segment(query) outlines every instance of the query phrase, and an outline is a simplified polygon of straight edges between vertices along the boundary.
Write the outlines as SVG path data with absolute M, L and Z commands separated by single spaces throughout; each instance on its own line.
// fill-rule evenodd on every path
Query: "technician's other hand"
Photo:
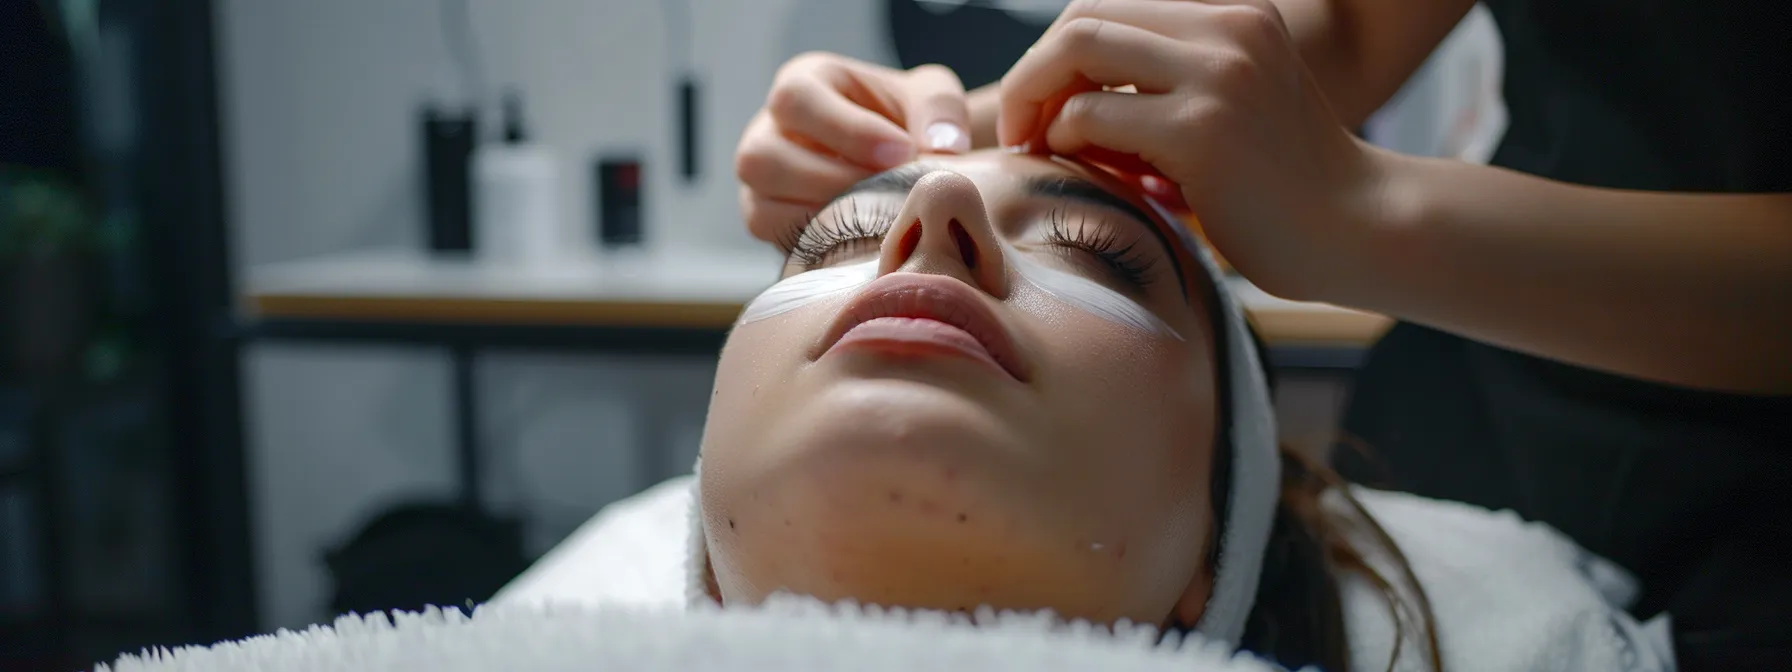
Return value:
M 1001 81 L 998 135 L 1003 145 L 1031 144 L 1058 154 L 1083 156 L 1143 179 L 1147 188 L 1160 176 L 1178 191 L 1208 238 L 1236 269 L 1269 291 L 1289 298 L 1324 299 L 1338 283 L 1351 281 L 1365 271 L 1368 234 L 1381 206 L 1378 154 L 1359 142 L 1341 126 L 1301 61 L 1278 11 L 1268 0 L 1109 0 L 1073 3 Z M 1136 93 L 1105 90 L 1129 85 Z
M 803 221 L 851 185 L 875 173 L 908 162 L 922 152 L 962 153 L 970 148 L 969 117 L 963 85 L 951 69 L 931 64 L 903 72 L 833 54 L 814 52 L 797 56 L 780 68 L 764 106 L 749 123 L 737 149 L 735 167 L 742 184 L 741 206 L 752 235 L 768 242 L 782 242 L 799 229 Z

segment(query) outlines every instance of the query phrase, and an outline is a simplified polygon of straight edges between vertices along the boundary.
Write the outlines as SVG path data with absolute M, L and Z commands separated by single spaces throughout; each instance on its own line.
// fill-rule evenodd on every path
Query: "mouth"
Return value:
M 844 350 L 867 350 L 887 355 L 922 358 L 936 356 L 957 357 L 985 364 L 1022 383 L 1028 380 L 1028 370 L 1019 357 L 1010 335 L 979 292 L 962 281 L 943 275 L 902 272 L 888 274 L 873 281 L 843 309 L 828 331 L 821 349 L 822 356 Z

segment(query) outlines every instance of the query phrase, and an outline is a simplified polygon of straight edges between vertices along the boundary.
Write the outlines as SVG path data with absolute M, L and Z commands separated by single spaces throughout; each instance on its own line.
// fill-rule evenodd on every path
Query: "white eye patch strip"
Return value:
M 1024 281 L 1061 302 L 1111 322 L 1143 332 L 1165 335 L 1181 341 L 1182 336 L 1150 311 L 1126 296 L 1091 280 L 1047 266 L 1022 254 L 1010 254 L 1005 259 Z
M 1003 245 L 1004 261 L 1021 281 L 1063 304 L 1116 324 L 1146 333 L 1159 334 L 1181 340 L 1181 336 L 1153 313 L 1130 298 L 1098 283 L 1048 266 Z M 737 322 L 737 326 L 759 321 L 861 288 L 876 278 L 877 260 L 850 265 L 813 270 L 789 277 L 773 285 L 746 306 Z
M 749 302 L 736 322 L 737 326 L 759 321 L 785 313 L 863 286 L 875 279 L 878 263 L 875 259 L 857 264 L 812 270 L 786 278 L 773 285 Z

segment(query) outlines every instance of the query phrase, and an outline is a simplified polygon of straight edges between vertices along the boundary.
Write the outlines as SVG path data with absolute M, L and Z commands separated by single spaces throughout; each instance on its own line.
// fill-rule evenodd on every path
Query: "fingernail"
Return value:
M 1018 144 L 1005 147 L 1004 150 L 1012 154 L 1027 154 L 1031 152 L 1031 144 L 1028 142 L 1024 142 Z
M 930 150 L 941 151 L 964 152 L 969 150 L 970 143 L 969 138 L 962 128 L 956 124 L 942 121 L 934 123 L 927 127 L 925 132 Z
M 881 167 L 886 168 L 898 166 L 907 162 L 913 157 L 914 153 L 912 145 L 906 142 L 885 142 L 877 146 L 874 150 L 873 158 Z

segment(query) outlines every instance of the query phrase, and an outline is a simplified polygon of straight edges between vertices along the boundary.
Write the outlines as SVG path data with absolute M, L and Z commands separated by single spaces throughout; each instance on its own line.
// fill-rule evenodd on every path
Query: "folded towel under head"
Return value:
M 151 651 L 97 667 L 96 672 L 431 672 L 635 670 L 665 672 L 761 670 L 787 672 L 910 670 L 985 672 L 1063 670 L 1121 672 L 1271 672 L 1277 668 L 1248 656 L 1233 656 L 1229 647 L 1194 637 L 1158 639 L 1152 627 L 1121 628 L 1114 632 L 1081 624 L 1062 624 L 1037 615 L 978 613 L 974 628 L 968 618 L 933 612 L 907 612 L 783 597 L 758 608 L 685 610 L 674 606 L 486 607 L 469 618 L 454 610 L 338 619 L 334 625 L 199 648 Z

